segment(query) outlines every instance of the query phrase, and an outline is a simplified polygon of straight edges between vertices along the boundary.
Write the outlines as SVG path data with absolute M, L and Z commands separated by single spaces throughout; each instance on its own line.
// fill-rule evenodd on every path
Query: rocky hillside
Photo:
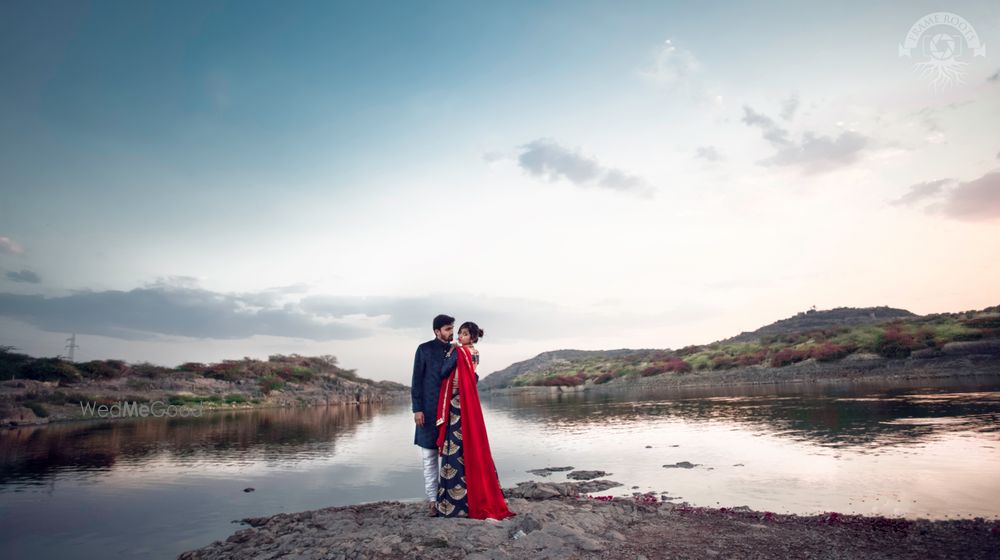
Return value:
M 736 336 L 720 341 L 726 343 L 758 341 L 764 337 L 812 330 L 881 323 L 894 319 L 916 317 L 918 315 L 906 310 L 882 306 L 878 307 L 857 308 L 843 307 L 820 311 L 812 309 L 798 313 L 794 316 L 782 319 L 751 332 L 743 332 Z
M 542 371 L 564 363 L 569 363 L 574 360 L 591 357 L 607 358 L 611 359 L 635 353 L 635 349 L 624 349 L 600 351 L 594 351 L 565 349 L 545 352 L 525 361 L 517 362 L 506 368 L 492 373 L 480 380 L 478 386 L 482 389 L 498 388 L 512 385 L 514 380 L 520 376 Z
M 124 402 L 196 407 L 207 409 L 366 403 L 372 403 L 409 398 L 409 389 L 405 385 L 387 381 L 374 381 L 358 376 L 354 370 L 340 368 L 333 356 L 272 355 L 265 361 L 247 358 L 208 364 L 191 362 L 172 368 L 145 363 L 129 364 L 119 360 L 98 360 L 87 362 L 72 362 L 58 358 L 36 358 L 15 352 L 9 347 L 0 347 L 0 425 L 34 424 L 89 417 L 82 407 L 110 406 Z
M 608 383 L 622 378 L 634 381 L 644 377 L 686 375 L 744 368 L 778 368 L 801 363 L 835 363 L 845 359 L 863 358 L 869 356 L 893 359 L 915 356 L 922 359 L 945 355 L 944 346 L 973 341 L 1000 341 L 1000 305 L 981 310 L 920 316 L 905 310 L 886 307 L 862 308 L 839 308 L 822 311 L 810 310 L 737 336 L 703 345 L 693 345 L 678 349 L 623 349 L 603 351 L 563 350 L 546 352 L 488 375 L 480 383 L 480 388 L 491 389 L 520 386 L 549 386 L 566 387 Z M 987 344 L 982 348 L 994 348 L 994 344 Z

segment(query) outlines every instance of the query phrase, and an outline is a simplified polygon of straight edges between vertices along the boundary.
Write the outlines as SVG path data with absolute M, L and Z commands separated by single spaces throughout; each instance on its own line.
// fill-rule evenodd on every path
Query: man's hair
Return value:
M 465 322 L 459 327 L 459 332 L 464 329 L 467 329 L 469 333 L 473 343 L 478 342 L 480 337 L 484 337 L 484 332 L 476 323 L 472 322 Z
M 450 324 L 454 324 L 455 320 L 453 317 L 442 314 L 438 314 L 433 320 L 433 329 L 436 330 Z

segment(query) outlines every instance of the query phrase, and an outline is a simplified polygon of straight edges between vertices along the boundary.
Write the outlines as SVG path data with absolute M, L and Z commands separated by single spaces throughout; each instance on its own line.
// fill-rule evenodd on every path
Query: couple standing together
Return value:
M 430 516 L 458 517 L 500 520 L 517 514 L 509 510 L 501 491 L 487 436 L 477 388 L 479 355 L 474 345 L 485 333 L 475 323 L 465 322 L 459 327 L 457 344 L 452 343 L 454 335 L 454 317 L 439 315 L 433 319 L 434 339 L 419 345 L 415 353 L 411 391 L 412 409 L 416 426 L 414 442 L 422 452 L 426 494 Z

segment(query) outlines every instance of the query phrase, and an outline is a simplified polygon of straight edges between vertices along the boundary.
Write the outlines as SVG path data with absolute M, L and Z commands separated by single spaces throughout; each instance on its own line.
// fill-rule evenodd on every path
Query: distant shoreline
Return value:
M 712 388 L 782 384 L 787 383 L 903 381 L 917 379 L 962 378 L 985 376 L 1000 376 L 1000 353 L 991 353 L 929 358 L 890 359 L 866 355 L 834 362 L 818 362 L 810 360 L 782 367 L 752 366 L 716 371 L 679 374 L 667 373 L 631 380 L 618 378 L 603 384 L 590 383 L 574 386 L 523 386 L 492 388 L 483 393 L 503 395 L 551 395 L 585 393 L 641 392 L 674 388 Z
M 275 392 L 262 402 L 254 403 L 250 402 L 230 403 L 205 401 L 197 402 L 199 398 L 208 399 L 214 395 L 187 394 L 185 402 L 176 402 L 170 405 L 170 397 L 166 395 L 137 395 L 133 393 L 126 396 L 109 394 L 98 395 L 98 401 L 109 407 L 113 404 L 121 405 L 126 402 L 131 409 L 133 404 L 152 406 L 156 402 L 164 403 L 157 411 L 164 411 L 170 406 L 189 411 L 201 407 L 203 412 L 199 414 L 154 415 L 152 409 L 141 415 L 104 416 L 84 415 L 80 401 L 56 405 L 49 403 L 44 404 L 47 416 L 40 417 L 24 406 L 12 409 L 0 418 L 0 428 L 13 430 L 18 428 L 95 421 L 118 421 L 134 419 L 198 417 L 215 413 L 245 410 L 307 408 L 323 406 L 348 406 L 373 405 L 401 402 L 409 398 L 409 392 L 389 391 L 363 391 L 355 394 L 355 399 L 341 393 L 318 394 L 313 391 L 307 399 L 295 394 Z M 20 389 L 34 391 L 45 390 L 50 394 L 61 388 L 49 383 L 27 380 L 6 380 L 0 386 L 0 393 Z M 95 384 L 85 388 L 92 391 L 112 389 Z M 86 404 L 93 405 L 92 401 L 82 401 Z

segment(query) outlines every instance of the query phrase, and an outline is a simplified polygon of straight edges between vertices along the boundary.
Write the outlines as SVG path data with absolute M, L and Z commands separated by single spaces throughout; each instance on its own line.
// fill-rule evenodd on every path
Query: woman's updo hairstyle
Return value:
M 478 342 L 480 338 L 484 336 L 484 332 L 476 323 L 472 322 L 465 322 L 459 327 L 458 331 L 460 332 L 464 329 L 468 330 L 471 337 L 473 343 Z

